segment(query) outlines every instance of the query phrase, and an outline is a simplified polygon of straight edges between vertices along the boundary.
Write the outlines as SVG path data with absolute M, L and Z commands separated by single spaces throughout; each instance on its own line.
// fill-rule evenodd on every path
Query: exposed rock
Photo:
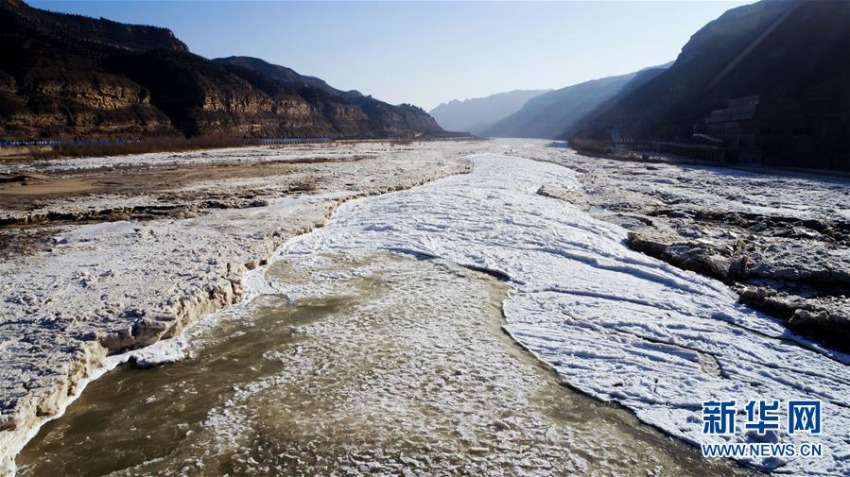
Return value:
M 100 338 L 100 342 L 111 354 L 120 350 L 130 349 L 135 344 L 136 340 L 133 334 L 133 330 L 131 327 L 113 331 L 107 334 L 103 334 Z
M 627 228 L 630 247 L 681 268 L 722 280 L 739 294 L 741 303 L 765 312 L 781 320 L 793 329 L 835 349 L 850 351 L 850 299 L 850 250 L 847 181 L 840 178 L 786 173 L 782 171 L 756 172 L 695 165 L 678 165 L 676 160 L 665 159 L 648 166 L 640 160 L 616 160 L 581 156 L 566 148 L 552 147 L 538 159 L 556 162 L 582 173 L 577 176 L 583 185 L 583 193 L 557 191 L 549 186 L 542 187 L 538 193 L 580 205 L 598 217 Z
M 744 275 L 748 258 L 744 256 L 735 257 L 721 254 L 717 249 L 709 245 L 683 241 L 681 237 L 657 233 L 654 229 L 647 228 L 639 231 L 630 231 L 628 235 L 630 247 L 651 256 L 664 260 L 681 268 L 716 278 L 727 282 Z
M 803 334 L 817 336 L 821 338 L 837 345 L 842 344 L 846 347 L 846 343 L 850 342 L 850 318 L 846 315 L 837 315 L 831 314 L 825 311 L 816 312 L 812 312 L 802 309 L 797 309 L 789 321 L 790 328 Z
M 850 170 L 850 148 L 846 139 L 850 133 L 850 65 L 846 53 L 850 48 L 850 4 L 843 0 L 806 1 L 802 0 L 773 1 L 767 0 L 729 10 L 694 34 L 671 67 L 634 90 L 600 106 L 566 131 L 564 138 L 577 136 L 603 141 L 622 138 L 625 144 L 661 142 L 689 142 L 695 133 L 709 133 L 730 151 L 726 158 L 733 161 L 738 148 L 766 164 L 810 168 Z M 735 132 L 722 137 L 725 133 L 708 129 L 706 118 L 714 111 L 728 110 L 729 100 L 757 98 L 751 119 L 730 121 Z M 749 134 L 755 135 L 751 144 L 739 138 Z M 691 141 L 695 149 L 707 144 Z
M 116 138 L 121 139 L 156 138 L 165 136 L 284 137 L 350 137 L 363 138 L 437 136 L 446 134 L 424 110 L 411 105 L 394 106 L 356 93 L 338 91 L 317 78 L 304 77 L 291 70 L 250 58 L 233 58 L 211 61 L 193 54 L 168 29 L 122 24 L 106 20 L 36 10 L 17 0 L 0 0 L 0 48 L 4 53 L 0 60 L 0 135 L 20 139 Z

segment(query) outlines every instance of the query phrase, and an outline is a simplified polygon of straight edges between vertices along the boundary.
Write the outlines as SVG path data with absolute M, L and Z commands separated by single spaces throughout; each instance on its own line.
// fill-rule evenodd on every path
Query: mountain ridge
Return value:
M 291 84 L 252 68 L 220 64 L 192 53 L 169 29 L 132 25 L 35 9 L 18 0 L 0 0 L 0 92 L 0 138 L 97 139 L 107 138 L 136 139 L 166 136 L 317 137 L 365 138 L 443 136 L 448 134 L 423 109 L 410 105 L 391 105 L 355 92 L 339 92 L 317 78 L 305 77 L 285 67 L 262 62 L 274 71 L 289 72 L 305 84 Z
M 571 125 L 604 101 L 616 94 L 636 73 L 592 80 L 572 85 L 540 95 L 531 99 L 517 112 L 500 120 L 483 131 L 484 135 L 494 137 L 521 137 L 551 139 L 555 138 Z
M 713 160 L 755 162 L 769 165 L 850 170 L 850 63 L 847 59 L 850 43 L 850 2 L 831 0 L 812 2 L 793 0 L 761 1 L 730 10 L 706 25 L 692 36 L 671 68 L 627 95 L 594 111 L 586 134 L 579 134 L 596 140 L 610 141 L 617 136 L 630 143 L 663 142 L 673 144 L 677 153 L 700 155 L 709 146 Z M 699 145 L 700 137 L 713 143 Z M 565 138 L 578 131 L 567 131 Z
M 325 91 L 332 94 L 352 98 L 358 98 L 364 96 L 359 92 L 354 90 L 350 91 L 344 91 L 334 88 L 321 79 L 316 77 L 303 75 L 290 68 L 280 65 L 276 65 L 259 58 L 244 56 L 229 56 L 231 57 L 215 58 L 210 61 L 218 64 L 228 66 L 241 66 L 258 72 L 264 74 L 286 86 L 296 88 L 300 88 L 306 86 L 311 86 Z
M 529 100 L 552 90 L 513 90 L 483 97 L 460 100 L 456 99 L 439 105 L 429 112 L 437 121 L 440 125 L 446 129 L 458 131 L 467 131 L 473 134 L 479 135 L 491 125 L 519 110 Z

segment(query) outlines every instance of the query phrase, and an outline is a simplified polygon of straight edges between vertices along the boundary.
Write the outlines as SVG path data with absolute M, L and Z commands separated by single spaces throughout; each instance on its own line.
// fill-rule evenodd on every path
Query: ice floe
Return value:
M 782 474 L 843 475 L 850 473 L 850 384 L 847 355 L 826 350 L 788 331 L 779 321 L 739 305 L 734 294 L 720 282 L 679 269 L 628 249 L 624 229 L 595 219 L 569 203 L 539 194 L 540 187 L 580 188 L 575 172 L 565 167 L 502 155 L 474 155 L 475 171 L 470 175 L 454 177 L 415 189 L 345 204 L 327 227 L 288 244 L 282 252 L 288 255 L 336 252 L 392 251 L 422 257 L 438 257 L 508 278 L 514 290 L 504 304 L 505 330 L 526 348 L 555 369 L 571 386 L 605 401 L 617 402 L 633 411 L 639 419 L 691 443 L 732 441 L 757 442 L 766 438 L 742 431 L 723 438 L 703 435 L 702 402 L 710 400 L 735 400 L 740 411 L 748 400 L 816 399 L 823 401 L 822 434 L 788 434 L 785 428 L 772 439 L 792 443 L 822 443 L 827 450 L 823 457 L 811 459 L 753 459 L 750 464 Z

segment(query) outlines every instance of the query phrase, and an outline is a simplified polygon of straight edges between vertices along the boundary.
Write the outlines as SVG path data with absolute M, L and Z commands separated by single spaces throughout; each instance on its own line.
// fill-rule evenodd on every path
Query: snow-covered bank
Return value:
M 289 146 L 282 148 L 258 147 L 244 147 L 177 152 L 158 152 L 119 156 L 68 158 L 23 162 L 18 161 L 0 162 L 0 173 L 28 171 L 54 172 L 61 171 L 77 171 L 104 168 L 172 167 L 188 164 L 203 165 L 275 162 L 282 161 L 301 161 L 312 154 L 318 154 L 317 159 L 334 160 L 342 160 L 378 156 L 374 153 L 375 143 L 352 144 L 348 149 L 329 150 L 329 144 Z
M 263 273 L 251 270 L 246 278 L 246 294 L 260 293 L 252 302 L 219 312 L 191 330 L 188 359 L 149 371 L 122 370 L 107 375 L 19 455 L 20 476 L 69 475 L 336 475 L 473 476 L 656 475 L 744 476 L 748 474 L 725 462 L 706 464 L 695 450 L 644 427 L 622 410 L 600 404 L 559 385 L 559 380 L 501 332 L 501 303 L 509 286 L 442 260 L 420 260 L 392 253 L 288 255 L 295 242 L 309 239 L 309 234 L 291 239 Z M 92 413 L 104 416 L 95 430 L 89 424 Z
M 475 156 L 476 169 L 471 175 L 446 179 L 432 185 L 342 206 L 331 225 L 288 247 L 288 253 L 347 252 L 383 250 L 446 258 L 459 264 L 496 271 L 509 276 L 515 291 L 504 304 L 508 333 L 556 370 L 573 386 L 600 399 L 617 402 L 633 410 L 640 419 L 692 443 L 707 441 L 702 432 L 701 402 L 709 400 L 737 400 L 740 409 L 748 400 L 822 399 L 824 433 L 817 435 L 780 433 L 780 442 L 822 442 L 828 451 L 821 459 L 759 460 L 751 464 L 785 473 L 813 475 L 846 475 L 850 470 L 850 447 L 846 430 L 850 429 L 850 380 L 847 376 L 849 356 L 824 350 L 789 332 L 778 321 L 737 304 L 735 295 L 722 283 L 687 272 L 628 249 L 623 228 L 594 219 L 569 203 L 537 193 L 543 186 L 568 190 L 580 187 L 573 171 L 556 165 L 497 155 Z M 729 439 L 757 439 L 740 432 Z
M 69 401 L 79 395 L 86 383 L 116 363 L 106 353 L 147 346 L 176 335 L 202 317 L 241 300 L 243 274 L 266 260 L 285 240 L 323 224 L 335 206 L 348 199 L 410 187 L 466 170 L 467 164 L 459 159 L 475 145 L 448 143 L 429 143 L 426 150 L 382 148 L 373 144 L 372 159 L 353 162 L 302 164 L 248 178 L 224 179 L 209 176 L 171 189 L 177 195 L 195 188 L 199 193 L 192 200 L 204 200 L 204 195 L 221 196 L 249 193 L 261 200 L 262 206 L 209 210 L 197 217 L 139 221 L 127 220 L 51 228 L 48 222 L 36 252 L 5 257 L 0 265 L 2 306 L 0 310 L 0 476 L 12 472 L 14 457 L 41 424 L 61 413 Z M 143 188 L 133 195 L 104 192 L 71 198 L 51 197 L 46 207 L 53 211 L 107 207 L 130 201 L 158 206 L 161 191 L 146 193 Z M 291 156 L 293 151 L 259 148 L 257 154 Z M 309 184 L 312 189 L 292 191 L 296 184 Z M 20 212 L 7 210 L 0 202 L 0 215 Z M 180 166 L 191 173 L 193 162 Z M 14 234 L 16 229 L 4 229 L 5 234 Z M 310 158 L 323 152 L 311 150 Z M 212 158 L 221 151 L 209 151 Z
M 597 218 L 620 225 L 628 231 L 630 247 L 679 267 L 715 278 L 731 285 L 740 296 L 740 302 L 780 319 L 791 329 L 836 349 L 850 353 L 850 276 L 850 179 L 840 175 L 814 175 L 799 171 L 781 171 L 751 167 L 745 171 L 718 166 L 669 163 L 648 163 L 581 156 L 564 147 L 536 147 L 531 141 L 527 145 L 506 144 L 505 153 L 564 165 L 582 173 L 577 176 L 584 189 L 578 194 L 547 188 L 543 193 L 570 201 Z

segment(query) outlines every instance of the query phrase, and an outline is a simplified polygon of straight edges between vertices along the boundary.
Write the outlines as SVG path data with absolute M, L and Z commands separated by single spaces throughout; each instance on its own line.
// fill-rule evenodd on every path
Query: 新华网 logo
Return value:
M 739 432 L 750 433 L 760 436 L 771 434 L 777 436 L 784 430 L 789 436 L 802 434 L 817 435 L 822 433 L 821 400 L 788 400 L 784 406 L 777 400 L 750 400 L 741 408 L 744 419 L 741 427 L 738 421 L 739 409 L 735 400 L 719 401 L 710 400 L 702 402 L 703 434 L 707 436 L 732 436 Z M 704 457 L 728 457 L 732 458 L 777 457 L 819 457 L 823 455 L 822 444 L 805 442 L 797 444 L 780 442 L 776 439 L 756 439 L 760 442 L 742 442 L 702 443 L 702 452 Z

